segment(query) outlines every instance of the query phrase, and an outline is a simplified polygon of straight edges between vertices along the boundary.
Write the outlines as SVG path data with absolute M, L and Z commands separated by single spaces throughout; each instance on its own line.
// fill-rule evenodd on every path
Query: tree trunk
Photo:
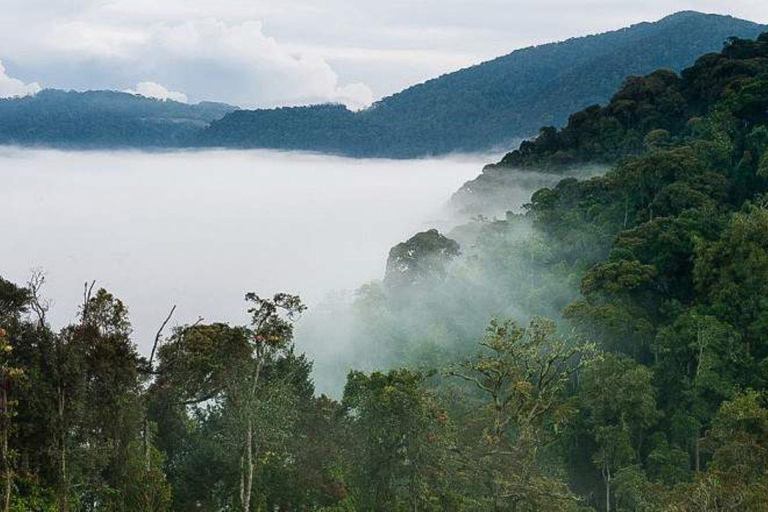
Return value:
M 625 195 L 624 208 L 624 216 L 623 225 L 624 229 L 626 229 L 628 224 L 628 215 L 629 211 L 628 202 L 628 197 L 629 196 Z
M 148 400 L 146 400 L 143 419 L 143 436 L 145 463 L 145 468 L 148 473 L 151 471 L 151 458 L 149 422 L 148 416 L 149 412 L 149 405 Z M 153 364 L 155 354 L 160 343 L 163 331 L 175 312 L 176 306 L 174 304 L 170 311 L 158 330 L 155 336 L 148 364 L 151 373 L 154 367 Z
M 611 477 L 610 468 L 606 467 L 604 469 L 605 486 L 606 492 L 606 512 L 611 512 L 611 497 L 610 499 L 611 491 Z
M 252 490 L 254 470 L 253 451 L 253 428 L 252 419 L 249 417 L 247 421 L 246 440 L 246 446 L 245 461 L 243 469 L 243 476 L 244 484 L 241 486 L 242 492 L 241 498 L 244 512 L 250 512 L 250 506 Z
M 60 430 L 59 435 L 59 486 L 57 499 L 59 512 L 67 512 L 68 508 L 67 498 L 68 490 L 68 484 L 66 452 L 66 429 L 64 424 L 65 402 L 64 392 L 59 385 L 58 392 L 58 408 L 59 426 Z
M 244 455 L 241 458 L 241 475 L 240 492 L 241 504 L 244 512 L 250 512 L 252 491 L 254 468 L 255 466 L 253 458 L 253 429 L 252 420 L 248 418 L 245 441 L 246 447 Z
M 10 512 L 11 499 L 12 487 L 12 478 L 10 472 L 6 475 L 5 480 L 4 503 L 4 512 Z
M 698 473 L 700 472 L 700 439 L 699 430 L 698 428 L 695 434 L 694 446 L 695 458 L 695 472 Z
M 145 470 L 149 473 L 151 470 L 151 455 L 149 433 L 149 424 L 147 416 L 146 410 L 143 420 L 143 438 L 145 462 Z
M 244 470 L 243 470 L 245 462 L 245 455 L 242 454 L 240 464 L 241 469 L 240 488 L 240 497 L 241 505 L 244 506 L 245 496 L 245 487 Z
M 4 512 L 10 512 L 10 506 L 12 487 L 12 481 L 13 475 L 10 461 L 8 440 L 9 434 L 10 413 L 8 403 L 8 396 L 7 391 L 4 387 L 0 396 L 2 403 L 2 467 L 4 482 L 4 499 L 3 508 Z
M 257 347 L 257 361 L 246 405 L 247 410 L 245 412 L 247 419 L 245 438 L 245 452 L 241 466 L 241 502 L 244 512 L 250 512 L 250 506 L 255 468 L 254 455 L 254 430 L 252 414 L 251 410 L 255 400 L 258 382 L 263 363 L 263 353 Z

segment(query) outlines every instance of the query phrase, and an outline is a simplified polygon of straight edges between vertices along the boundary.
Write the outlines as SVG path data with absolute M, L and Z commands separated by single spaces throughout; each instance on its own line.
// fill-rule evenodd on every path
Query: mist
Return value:
M 318 391 L 341 396 L 347 373 L 351 370 L 373 371 L 402 366 L 430 370 L 443 367 L 474 351 L 491 318 L 512 319 L 524 325 L 537 315 L 561 322 L 564 309 L 578 297 L 580 277 L 567 267 L 556 264 L 562 257 L 561 244 L 541 233 L 523 213 L 535 190 L 553 186 L 566 177 L 586 179 L 606 171 L 604 167 L 591 166 L 572 170 L 564 175 L 506 168 L 486 167 L 481 175 L 467 182 L 454 193 L 445 208 L 447 222 L 435 222 L 424 228 L 438 228 L 443 235 L 460 245 L 459 255 L 447 258 L 435 247 L 434 237 L 420 245 L 415 230 L 399 242 L 407 241 L 406 254 L 422 253 L 416 259 L 433 259 L 424 267 L 432 270 L 415 276 L 415 281 L 404 285 L 391 281 L 384 273 L 352 292 L 336 294 L 316 306 L 299 326 L 297 334 L 298 345 L 314 361 L 314 376 Z M 392 261 L 393 266 L 400 268 L 404 262 Z
M 178 306 L 170 327 L 199 321 L 246 323 L 244 293 L 252 291 L 265 296 L 283 291 L 300 295 L 310 308 L 297 323 L 296 346 L 313 360 L 317 391 L 339 396 L 349 369 L 371 370 L 403 365 L 436 367 L 472 349 L 491 316 L 528 321 L 534 314 L 557 318 L 578 293 L 577 281 L 552 269 L 540 235 L 520 213 L 536 189 L 556 184 L 564 175 L 482 168 L 492 157 L 480 155 L 405 161 L 348 159 L 304 153 L 267 151 L 131 152 L 70 152 L 5 148 L 0 151 L 0 178 L 4 184 L 4 209 L 15 214 L 0 216 L 1 276 L 22 285 L 37 268 L 48 276 L 43 293 L 52 303 L 49 319 L 56 329 L 75 320 L 85 281 L 94 281 L 123 300 L 129 309 L 136 344 L 143 353 L 149 352 L 156 331 L 173 305 Z M 395 245 L 433 227 L 460 244 L 461 254 L 446 264 L 446 275 L 409 288 L 393 287 L 384 280 L 388 252 Z M 594 167 L 572 173 L 583 178 L 603 171 Z
M 312 308 L 336 291 L 356 289 L 360 284 L 382 276 L 389 247 L 429 225 L 451 223 L 443 206 L 456 189 L 479 173 L 483 157 L 415 161 L 355 160 L 310 154 L 263 151 L 219 151 L 152 153 L 129 152 L 67 152 L 5 148 L 0 151 L 3 214 L 0 218 L 0 276 L 23 285 L 34 268 L 42 268 L 48 276 L 43 293 L 53 302 L 49 317 L 55 328 L 74 320 L 83 295 L 83 282 L 93 280 L 123 300 L 129 308 L 136 344 L 146 354 L 157 329 L 173 304 L 178 306 L 171 325 L 189 323 L 202 317 L 207 321 L 246 322 L 244 294 L 250 290 L 265 296 L 280 291 L 299 294 Z

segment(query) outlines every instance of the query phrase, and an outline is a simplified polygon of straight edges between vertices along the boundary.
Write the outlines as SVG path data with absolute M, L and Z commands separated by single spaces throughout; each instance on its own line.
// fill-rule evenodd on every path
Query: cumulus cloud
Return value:
M 755 0 L 649 0 L 642 2 L 610 0 L 541 0 L 533 3 L 520 0 L 422 0 L 418 2 L 385 2 L 374 0 L 153 0 L 2 0 L 3 14 L 0 18 L 0 58 L 14 58 L 14 67 L 52 87 L 83 89 L 106 88 L 136 83 L 149 77 L 162 84 L 173 84 L 188 94 L 190 101 L 219 100 L 246 106 L 270 106 L 324 101 L 343 102 L 352 107 L 366 103 L 369 85 L 377 98 L 412 84 L 529 45 L 619 28 L 640 21 L 656 19 L 683 8 L 727 13 L 765 23 L 768 19 L 765 3 Z
M 122 30 L 116 27 L 114 31 L 105 26 L 90 26 L 81 21 L 67 24 L 61 22 L 48 40 L 49 50 L 60 55 L 62 59 L 78 61 L 93 71 L 102 68 L 100 74 L 121 73 L 120 79 L 135 80 L 131 73 L 152 76 L 157 82 L 143 83 L 143 90 L 135 89 L 139 95 L 176 99 L 160 83 L 183 84 L 185 95 L 194 101 L 219 100 L 246 107 L 266 107 L 298 105 L 329 102 L 342 103 L 355 110 L 370 105 L 373 99 L 372 89 L 362 83 L 342 84 L 338 75 L 321 55 L 307 51 L 298 53 L 290 51 L 275 39 L 264 34 L 262 24 L 256 20 L 230 24 L 212 17 L 183 23 L 155 23 L 140 29 Z
M 195 84 L 208 91 L 222 91 L 227 95 L 224 99 L 245 106 L 263 106 L 294 105 L 323 102 L 340 102 L 356 108 L 370 104 L 373 94 L 365 84 L 341 85 L 338 75 L 320 55 L 307 52 L 296 54 L 289 51 L 274 38 L 264 34 L 261 22 L 253 21 L 231 24 L 215 19 L 207 19 L 174 25 L 161 25 L 153 28 L 152 45 L 162 53 L 155 54 L 162 63 L 158 67 L 171 78 L 179 77 L 194 68 L 203 71 Z
M 171 100 L 183 103 L 187 103 L 188 99 L 186 95 L 180 92 L 170 90 L 158 83 L 149 81 L 138 83 L 135 89 L 129 89 L 122 91 L 127 93 L 162 100 Z
M 20 97 L 37 94 L 41 90 L 41 86 L 37 82 L 29 83 L 25 83 L 22 81 L 8 76 L 2 61 L 0 61 L 0 98 L 5 98 Z
M 362 83 L 352 83 L 338 89 L 336 94 L 338 102 L 344 104 L 352 110 L 361 110 L 371 105 L 374 99 L 373 93 L 370 87 Z

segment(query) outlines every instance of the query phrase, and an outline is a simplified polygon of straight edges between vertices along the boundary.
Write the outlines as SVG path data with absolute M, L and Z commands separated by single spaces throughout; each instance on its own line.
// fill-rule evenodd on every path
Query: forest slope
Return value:
M 46 89 L 33 96 L 0 100 L 0 143 L 27 146 L 42 146 L 64 148 L 155 148 L 176 147 L 189 145 L 191 137 L 209 123 L 236 109 L 226 104 L 207 102 L 191 105 L 169 100 L 160 100 L 114 91 L 93 91 L 81 92 Z
M 341 106 L 321 106 L 235 112 L 214 123 L 199 135 L 201 145 L 313 150 L 359 156 L 398 157 L 402 158 L 458 152 L 474 152 L 510 145 L 514 140 L 531 136 L 543 125 L 561 126 L 571 113 L 590 105 L 605 102 L 628 76 L 646 74 L 661 68 L 679 71 L 706 53 L 720 50 L 726 39 L 732 36 L 754 38 L 766 27 L 732 17 L 682 12 L 651 23 L 641 23 L 621 30 L 522 49 L 490 61 L 442 76 L 383 99 L 364 111 L 354 113 Z

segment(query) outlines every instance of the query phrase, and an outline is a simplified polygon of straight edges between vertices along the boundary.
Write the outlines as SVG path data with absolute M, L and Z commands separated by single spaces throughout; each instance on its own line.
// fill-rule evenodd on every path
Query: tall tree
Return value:
M 649 431 L 660 417 L 656 407 L 655 390 L 652 383 L 652 374 L 648 368 L 637 364 L 629 358 L 604 354 L 602 358 L 589 366 L 584 374 L 579 392 L 579 405 L 586 418 L 587 428 L 592 437 L 596 448 L 592 457 L 603 478 L 605 489 L 605 510 L 609 512 L 612 508 L 612 488 L 613 480 L 620 469 L 638 461 Z
M 153 387 L 174 401 L 171 410 L 191 406 L 204 407 L 198 411 L 204 421 L 217 423 L 224 439 L 231 440 L 233 452 L 237 454 L 238 493 L 238 507 L 246 512 L 253 510 L 254 484 L 259 455 L 264 453 L 267 438 L 273 434 L 279 437 L 291 425 L 288 414 L 294 395 L 290 385 L 281 377 L 268 382 L 263 381 L 265 368 L 292 354 L 293 321 L 306 309 L 297 296 L 281 293 L 268 300 L 250 292 L 246 295 L 251 319 L 249 327 L 231 327 L 225 324 L 195 325 L 177 330 L 171 340 L 159 349 L 159 375 Z
M 353 473 L 357 474 L 356 501 L 361 508 L 375 510 L 441 510 L 453 508 L 443 484 L 448 472 L 446 448 L 449 441 L 448 419 L 434 395 L 425 388 L 425 375 L 418 372 L 403 369 L 392 370 L 387 373 L 375 372 L 369 375 L 359 372 L 350 372 L 345 389 L 343 404 L 349 411 L 358 443 L 352 463 Z
M 594 356 L 593 346 L 569 342 L 557 335 L 554 322 L 535 318 L 528 327 L 521 327 L 512 321 L 491 321 L 485 338 L 480 344 L 483 350 L 450 373 L 475 386 L 484 399 L 483 411 L 483 431 L 476 448 L 476 456 L 472 457 L 474 469 L 486 474 L 487 484 L 491 492 L 489 504 L 496 510 L 534 510 L 545 508 L 552 510 L 569 510 L 576 506 L 576 498 L 561 481 L 552 474 L 543 462 L 546 449 L 553 440 L 558 429 L 563 427 L 574 412 L 566 397 L 566 389 L 574 375 Z

